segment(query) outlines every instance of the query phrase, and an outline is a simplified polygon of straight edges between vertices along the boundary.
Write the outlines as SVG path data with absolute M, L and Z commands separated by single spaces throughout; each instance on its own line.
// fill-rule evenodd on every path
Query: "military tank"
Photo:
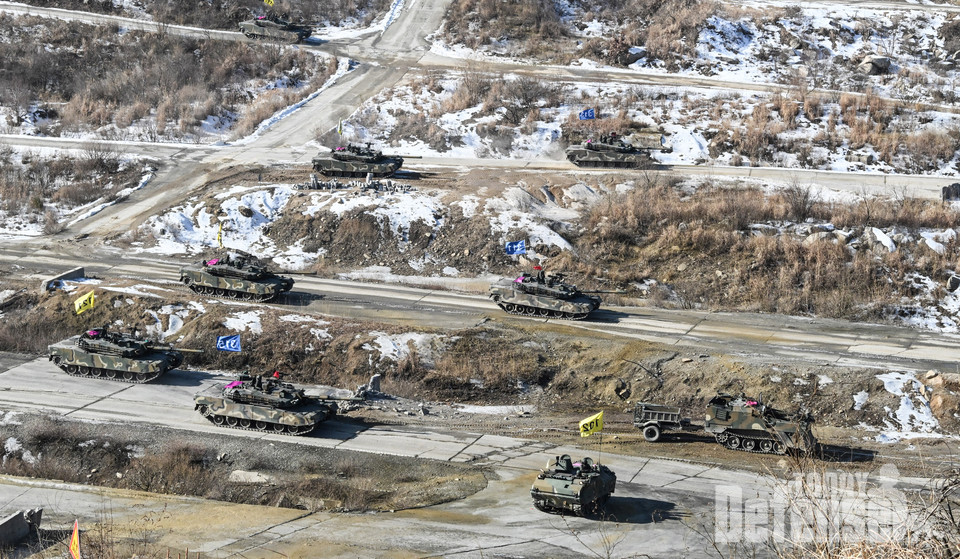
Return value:
M 536 275 L 525 273 L 515 279 L 502 279 L 490 286 L 490 298 L 506 312 L 519 315 L 576 320 L 582 320 L 591 312 L 599 308 L 601 301 L 600 297 L 585 294 L 598 292 L 581 292 L 575 285 L 564 283 L 564 275 L 560 273 L 545 275 L 541 272 Z
M 398 156 L 384 156 L 382 152 L 371 148 L 369 142 L 364 146 L 350 143 L 346 146 L 338 146 L 328 154 L 320 154 L 312 160 L 313 166 L 316 171 L 328 176 L 347 177 L 365 177 L 369 174 L 374 177 L 385 177 L 393 175 L 403 164 L 403 158 Z
M 715 436 L 717 442 L 730 449 L 761 453 L 784 454 L 788 451 L 811 452 L 816 448 L 817 443 L 810 429 L 813 419 L 809 412 L 801 411 L 790 414 L 763 404 L 761 400 L 747 397 L 742 394 L 738 396 L 721 393 L 711 399 L 707 406 L 704 430 Z
M 292 43 L 298 43 L 309 37 L 313 33 L 308 26 L 295 25 L 276 17 L 261 16 L 253 19 L 240 22 L 239 29 L 246 37 L 253 39 L 269 39 Z
M 211 387 L 195 396 L 195 408 L 198 412 L 217 426 L 294 435 L 303 435 L 314 430 L 317 425 L 335 415 L 338 401 L 359 401 L 360 398 L 317 397 L 309 396 L 302 389 L 273 377 L 240 375 L 239 379 L 220 387 Z
M 294 279 L 279 276 L 268 271 L 264 266 L 260 265 L 258 259 L 241 251 L 230 251 L 219 257 L 203 261 L 198 265 L 183 266 L 180 270 L 180 281 L 196 293 L 259 302 L 272 300 L 280 294 L 289 291 L 294 284 Z
M 50 361 L 72 376 L 98 378 L 133 383 L 145 383 L 154 380 L 169 370 L 180 366 L 183 361 L 183 352 L 199 351 L 178 349 L 170 345 L 151 341 L 132 334 L 109 331 L 107 327 L 88 330 L 80 335 L 48 346 Z
M 531 489 L 531 494 L 536 508 L 545 512 L 561 513 L 567 511 L 580 515 L 594 512 L 602 507 L 614 492 L 616 483 L 616 474 L 604 465 L 596 464 L 588 456 L 579 462 L 574 463 L 569 455 L 564 455 L 555 458 L 536 478 Z
M 567 159 L 580 167 L 623 168 L 649 168 L 654 164 L 654 160 L 650 157 L 650 151 L 656 149 L 662 149 L 664 140 L 660 137 L 660 145 L 636 145 L 626 142 L 614 134 L 601 136 L 598 140 L 589 139 L 581 144 L 569 145 L 565 151 Z

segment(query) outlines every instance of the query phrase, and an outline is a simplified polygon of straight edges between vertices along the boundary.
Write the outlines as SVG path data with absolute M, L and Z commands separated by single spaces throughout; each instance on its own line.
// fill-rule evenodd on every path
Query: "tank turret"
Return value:
M 534 482 L 531 491 L 535 507 L 541 511 L 561 513 L 567 511 L 580 515 L 595 511 L 602 507 L 614 492 L 616 483 L 616 474 L 604 465 L 598 464 L 588 457 L 574 463 L 568 454 L 556 458 L 543 469 Z
M 790 414 L 764 404 L 760 398 L 752 398 L 744 395 L 736 396 L 721 393 L 711 399 L 707 406 L 704 428 L 706 432 L 714 434 L 717 442 L 731 449 L 762 453 L 784 454 L 789 450 L 804 452 L 814 451 L 817 444 L 810 427 L 813 422 L 813 418 L 810 413 L 802 410 Z

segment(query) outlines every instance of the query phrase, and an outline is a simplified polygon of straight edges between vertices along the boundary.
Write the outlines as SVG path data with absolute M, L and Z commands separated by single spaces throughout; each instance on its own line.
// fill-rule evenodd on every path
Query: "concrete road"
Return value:
M 45 528 L 65 528 L 78 516 L 87 527 L 108 512 L 114 524 L 141 523 L 144 516 L 158 516 L 147 529 L 156 531 L 155 544 L 203 552 L 205 557 L 316 557 L 316 546 L 323 545 L 323 557 L 344 557 L 396 555 L 460 557 L 579 557 L 604 552 L 605 546 L 613 546 L 612 557 L 643 556 L 712 557 L 717 497 L 735 491 L 754 499 L 771 500 L 784 483 L 753 472 L 734 472 L 711 465 L 651 458 L 591 453 L 618 473 L 617 489 L 607 508 L 608 519 L 563 518 L 538 512 L 533 507 L 528 491 L 536 473 L 558 454 L 581 457 L 585 451 L 532 440 L 474 433 L 446 432 L 411 426 L 367 426 L 336 418 L 322 425 L 313 435 L 292 439 L 298 444 L 489 466 L 496 475 L 486 489 L 463 500 L 417 510 L 371 514 L 330 514 L 234 505 L 49 482 L 0 477 L 0 515 L 26 507 L 45 507 Z M 172 371 L 153 384 L 133 385 L 110 381 L 69 377 L 43 358 L 0 371 L 0 410 L 40 410 L 78 420 L 150 424 L 198 432 L 211 432 L 258 439 L 264 444 L 292 441 L 281 435 L 216 428 L 193 411 L 192 394 L 228 379 L 204 372 Z M 190 520 L 208 514 L 211 519 L 198 526 L 165 530 L 167 524 L 185 527 Z M 770 456 L 772 469 L 781 458 Z
M 293 291 L 272 305 L 321 314 L 394 323 L 415 328 L 429 323 L 433 328 L 456 329 L 472 327 L 486 320 L 517 324 L 541 323 L 552 328 L 565 328 L 588 336 L 592 333 L 659 343 L 684 351 L 744 355 L 774 363 L 825 364 L 924 371 L 932 368 L 953 369 L 960 358 L 960 336 L 889 325 L 858 323 L 840 320 L 753 313 L 726 313 L 646 307 L 603 307 L 584 321 L 559 321 L 551 319 L 515 317 L 500 310 L 486 296 L 486 283 L 478 279 L 474 293 L 422 289 L 400 285 L 317 278 L 313 276 L 292 274 L 296 281 Z M 82 264 L 88 277 L 129 277 L 162 282 L 179 282 L 180 261 L 155 261 L 147 256 L 100 252 L 95 262 L 63 257 L 55 251 L 8 247 L 1 247 L 0 265 L 21 277 L 34 277 L 38 285 L 44 277 Z M 184 289 L 184 296 L 195 296 Z

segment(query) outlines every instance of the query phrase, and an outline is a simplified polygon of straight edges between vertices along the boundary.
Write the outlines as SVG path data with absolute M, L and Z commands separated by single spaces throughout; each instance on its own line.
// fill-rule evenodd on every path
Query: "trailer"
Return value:
M 673 430 L 687 430 L 691 428 L 690 418 L 681 418 L 679 407 L 642 402 L 636 404 L 634 412 L 634 425 L 641 430 L 645 440 L 652 442 L 659 441 L 662 431 Z

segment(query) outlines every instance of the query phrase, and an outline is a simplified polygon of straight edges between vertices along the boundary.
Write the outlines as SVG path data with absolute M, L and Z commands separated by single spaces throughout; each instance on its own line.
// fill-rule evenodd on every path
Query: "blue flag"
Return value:
M 221 351 L 240 352 L 241 350 L 240 335 L 235 335 L 231 336 L 218 336 L 217 339 L 216 348 Z
M 526 254 L 525 240 L 522 240 L 514 242 L 506 242 L 506 254 L 511 255 Z
M 579 120 L 588 120 L 595 119 L 595 111 L 592 107 L 579 112 Z

